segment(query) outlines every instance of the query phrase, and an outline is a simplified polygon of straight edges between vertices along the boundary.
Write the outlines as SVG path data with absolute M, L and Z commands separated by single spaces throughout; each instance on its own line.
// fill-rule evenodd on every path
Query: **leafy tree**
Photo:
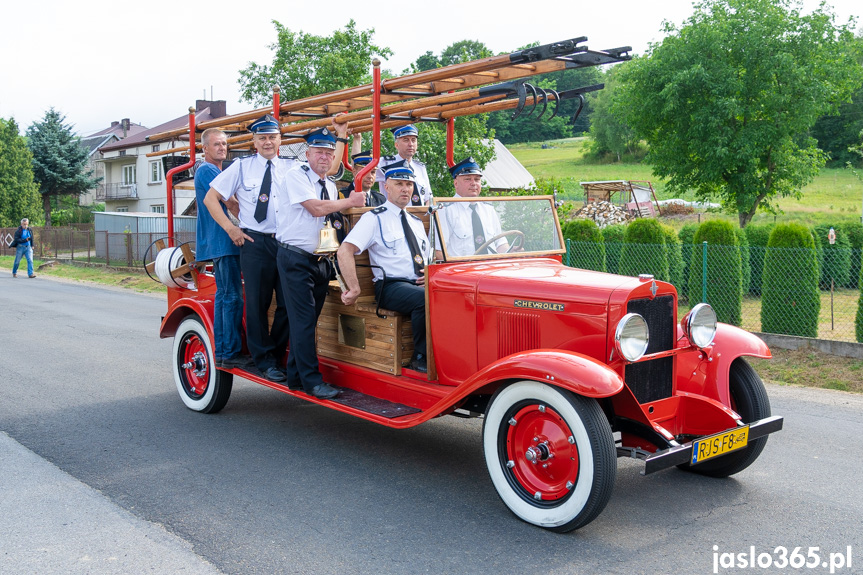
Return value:
M 603 77 L 605 88 L 588 96 L 591 110 L 590 136 L 589 149 L 593 155 L 615 154 L 619 163 L 623 154 L 634 154 L 639 139 L 634 130 L 627 124 L 622 115 L 612 112 L 615 100 L 621 97 L 620 82 L 620 74 L 626 63 L 608 68 Z
M 729 222 L 722 220 L 710 220 L 701 224 L 694 237 L 688 281 L 690 305 L 702 301 L 702 295 L 706 292 L 706 300 L 715 310 L 718 321 L 740 326 L 742 303 L 742 284 L 741 259 L 738 238 L 734 228 Z M 708 244 L 706 255 L 706 290 L 704 290 L 704 250 L 702 246 L 705 240 Z
M 825 4 L 810 15 L 801 15 L 799 2 L 788 0 L 704 0 L 695 5 L 695 12 L 681 29 L 667 22 L 663 41 L 650 47 L 648 57 L 633 60 L 621 69 L 621 94 L 612 105 L 650 146 L 647 158 L 657 176 L 668 178 L 668 189 L 678 192 L 694 189 L 699 199 L 720 198 L 726 208 L 738 214 L 740 226 L 744 228 L 759 208 L 773 210 L 776 197 L 797 196 L 825 162 L 825 155 L 807 133 L 819 117 L 836 111 L 860 84 L 863 71 L 857 63 L 860 46 L 853 39 L 851 23 L 838 26 Z
M 636 276 L 643 274 L 652 274 L 658 281 L 670 281 L 668 250 L 666 244 L 666 235 L 662 225 L 656 219 L 642 218 L 634 221 L 627 226 L 619 262 L 619 271 L 620 275 Z
M 0 227 L 11 227 L 19 225 L 20 220 L 25 217 L 32 220 L 36 218 L 39 210 L 39 188 L 33 178 L 32 155 L 24 138 L 19 133 L 18 125 L 13 118 L 7 120 L 0 117 Z
M 272 102 L 272 86 L 279 86 L 285 98 L 293 100 L 369 83 L 371 79 L 371 62 L 374 57 L 385 58 L 392 55 L 391 49 L 373 44 L 374 29 L 358 30 L 352 18 L 343 30 L 335 30 L 331 36 L 318 36 L 301 32 L 293 32 L 276 20 L 272 21 L 277 31 L 277 42 L 268 46 L 274 53 L 272 64 L 259 65 L 253 62 L 240 72 L 239 82 L 242 100 L 261 106 Z
M 860 134 L 863 129 L 863 85 L 859 85 L 852 96 L 851 101 L 841 104 L 836 115 L 829 115 L 819 118 L 812 130 L 812 136 L 817 139 L 819 148 L 828 153 L 830 158 L 827 162 L 827 167 L 843 167 L 849 162 L 859 167 L 863 164 L 859 156 L 852 151 L 851 147 L 860 143 Z M 863 43 L 863 36 L 859 31 L 856 40 L 858 45 Z M 858 65 L 863 65 L 863 58 L 858 58 Z
M 577 268 L 598 271 L 605 271 L 605 252 L 603 235 L 594 221 L 587 219 L 578 218 L 566 223 L 562 230 L 565 240 L 568 240 L 569 256 L 569 265 Z
M 799 223 L 777 224 L 770 235 L 764 260 L 761 319 L 762 332 L 810 337 L 817 337 L 820 306 L 820 296 L 818 288 L 819 270 L 813 237 L 809 230 Z
M 50 107 L 41 122 L 34 122 L 27 130 L 28 145 L 33 157 L 32 162 L 34 179 L 39 184 L 39 191 L 42 195 L 43 208 L 46 226 L 51 227 L 51 198 L 64 195 L 77 196 L 89 190 L 101 182 L 102 177 L 94 177 L 92 169 L 87 168 L 88 154 L 86 149 L 79 144 L 79 139 L 73 134 L 71 125 L 64 124 L 65 117 Z

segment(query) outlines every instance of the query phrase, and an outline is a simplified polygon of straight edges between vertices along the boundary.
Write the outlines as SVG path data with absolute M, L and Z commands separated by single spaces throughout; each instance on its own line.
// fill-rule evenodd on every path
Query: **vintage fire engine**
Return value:
M 214 368 L 212 321 L 215 284 L 210 267 L 196 262 L 190 245 L 175 246 L 169 237 L 149 266 L 168 286 L 168 309 L 159 329 L 161 338 L 173 338 L 172 369 L 180 398 L 190 410 L 215 414 L 227 404 L 235 375 L 308 401 L 393 428 L 408 428 L 443 415 L 484 418 L 482 429 L 484 453 L 491 481 L 506 506 L 524 521 L 562 533 L 582 527 L 597 517 L 609 500 L 615 481 L 617 456 L 644 460 L 646 474 L 674 466 L 716 478 L 735 474 L 753 463 L 765 446 L 767 435 L 782 428 L 782 417 L 772 416 L 765 388 L 744 357 L 770 358 L 766 344 L 749 332 L 717 322 L 711 306 L 700 303 L 679 319 L 676 288 L 649 275 L 628 277 L 569 268 L 560 261 L 565 250 L 553 196 L 482 198 L 495 211 L 512 252 L 454 257 L 442 240 L 442 259 L 426 264 L 426 326 L 411 326 L 409 318 L 376 306 L 368 261 L 357 258 L 362 294 L 356 304 L 344 307 L 334 281 L 317 327 L 317 347 L 323 379 L 343 392 L 333 400 L 320 400 L 270 381 L 251 370 Z M 580 38 L 511 54 L 382 81 L 376 63 L 373 84 L 280 105 L 277 92 L 272 111 L 282 121 L 283 143 L 330 122 L 334 113 L 343 112 L 336 121 L 349 121 L 353 131 L 373 131 L 375 163 L 380 156 L 380 129 L 428 119 L 448 122 L 448 160 L 452 164 L 452 117 L 487 111 L 550 105 L 598 86 L 568 94 L 535 90 L 518 77 L 625 60 L 628 48 L 592 52 Z M 423 219 L 432 238 L 439 234 L 442 219 L 460 199 L 436 197 L 430 206 L 409 209 Z M 430 357 L 427 375 L 405 367 L 412 351 L 411 329 L 426 329 Z M 243 125 L 268 110 L 256 110 L 197 126 L 191 113 L 187 130 L 192 134 L 214 125 Z M 249 145 L 249 137 L 235 136 L 228 141 L 235 146 Z M 367 208 L 349 210 L 347 219 L 354 222 Z M 194 135 L 188 150 L 191 160 L 178 170 L 194 165 Z

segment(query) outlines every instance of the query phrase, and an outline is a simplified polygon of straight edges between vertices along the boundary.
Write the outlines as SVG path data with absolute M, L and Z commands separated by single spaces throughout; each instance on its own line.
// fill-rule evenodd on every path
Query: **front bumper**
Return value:
M 645 462 L 645 468 L 642 474 L 646 475 L 667 468 L 690 462 L 692 458 L 693 443 L 698 439 L 652 453 L 632 448 L 618 447 L 618 456 L 630 457 L 640 459 Z M 782 429 L 784 419 L 780 416 L 771 416 L 749 424 L 749 442 Z

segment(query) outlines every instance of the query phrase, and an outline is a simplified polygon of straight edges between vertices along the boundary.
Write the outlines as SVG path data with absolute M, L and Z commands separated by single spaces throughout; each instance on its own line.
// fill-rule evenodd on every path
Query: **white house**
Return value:
M 188 122 L 188 114 L 175 119 L 150 129 L 142 131 L 116 142 L 110 142 L 99 149 L 101 157 L 97 162 L 102 164 L 104 180 L 96 196 L 97 201 L 105 201 L 107 212 L 142 212 L 165 213 L 167 186 L 165 180 L 166 166 L 178 165 L 185 162 L 186 153 L 147 157 L 147 153 L 189 145 L 187 136 L 155 140 L 146 138 L 168 131 L 186 126 Z M 226 115 L 226 101 L 215 101 L 197 100 L 196 105 L 196 124 Z M 175 193 L 174 214 L 181 214 L 195 197 L 193 189 L 178 189 Z

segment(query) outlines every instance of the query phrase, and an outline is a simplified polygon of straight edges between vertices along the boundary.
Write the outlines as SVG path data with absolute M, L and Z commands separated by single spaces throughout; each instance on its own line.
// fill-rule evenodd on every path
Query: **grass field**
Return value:
M 631 163 L 601 162 L 584 158 L 586 138 L 573 138 L 548 142 L 549 148 L 544 149 L 537 143 L 512 145 L 507 147 L 535 178 L 553 178 L 561 181 L 564 189 L 563 199 L 582 201 L 583 193 L 579 181 L 624 180 L 651 180 L 660 200 L 678 197 L 687 200 L 695 200 L 694 193 L 672 194 L 666 190 L 665 180 L 654 178 L 649 164 Z M 752 223 L 781 222 L 797 222 L 809 225 L 823 223 L 833 225 L 838 222 L 859 221 L 863 207 L 863 184 L 848 169 L 823 169 L 813 182 L 804 188 L 802 198 L 784 198 L 776 202 L 781 212 L 778 216 L 764 213 L 757 214 Z M 702 221 L 706 218 L 721 218 L 736 222 L 736 215 L 710 212 L 702 214 Z

